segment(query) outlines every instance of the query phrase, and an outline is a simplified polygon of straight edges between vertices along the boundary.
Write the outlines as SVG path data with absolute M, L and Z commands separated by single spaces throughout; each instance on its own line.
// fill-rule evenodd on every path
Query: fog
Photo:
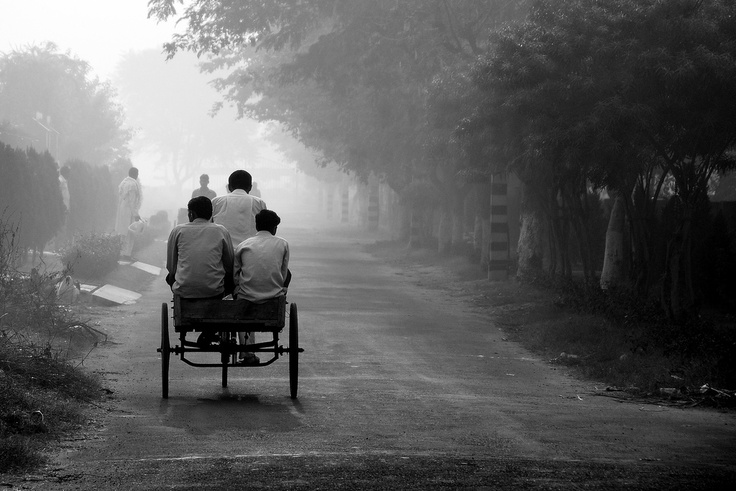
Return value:
M 239 118 L 232 107 L 225 105 L 214 114 L 212 106 L 223 98 L 212 86 L 212 80 L 221 74 L 202 73 L 198 65 L 204 60 L 184 51 L 167 62 L 162 46 L 177 29 L 174 22 L 158 22 L 147 18 L 148 0 L 136 0 L 112 3 L 87 0 L 60 2 L 50 0 L 26 0 L 22 2 L 1 2 L 0 7 L 0 31 L 3 35 L 0 53 L 4 56 L 53 43 L 57 53 L 88 64 L 87 80 L 98 82 L 100 88 L 109 86 L 115 104 L 119 104 L 123 116 L 122 127 L 131 132 L 132 137 L 127 145 L 129 164 L 139 168 L 144 197 L 140 213 L 145 219 L 163 209 L 173 221 L 179 208 L 185 207 L 202 174 L 210 175 L 210 188 L 224 195 L 228 175 L 235 169 L 245 169 L 251 173 L 269 207 L 285 215 L 297 210 L 304 211 L 306 203 L 313 201 L 308 190 L 314 186 L 304 174 L 297 171 L 298 166 L 312 164 L 285 157 L 273 140 L 286 138 L 277 125 L 259 123 L 246 118 Z M 40 107 L 30 109 L 42 123 L 21 121 L 19 128 L 29 138 L 7 141 L 13 147 L 31 146 L 41 151 L 48 149 L 62 166 L 67 159 L 93 160 L 92 165 L 106 164 L 112 166 L 113 174 L 123 176 L 126 169 L 115 169 L 115 158 L 103 161 L 64 147 L 63 142 L 71 139 L 69 133 L 61 130 L 61 117 Z M 44 127 L 56 140 L 44 145 Z M 6 114 L 0 114 L 3 120 L 14 119 Z M 7 140 L 7 130 L 0 139 Z
M 227 105 L 213 109 L 222 96 L 211 86 L 218 73 L 201 73 L 199 66 L 200 60 L 190 53 L 180 53 L 168 62 L 157 49 L 129 52 L 115 70 L 113 80 L 125 109 L 126 117 L 134 132 L 130 147 L 132 163 L 141 170 L 139 180 L 145 188 L 141 214 L 147 216 L 164 209 L 175 218 L 177 209 L 185 207 L 192 191 L 200 186 L 199 179 L 203 173 L 209 176 L 209 187 L 219 195 L 226 193 L 227 177 L 235 169 L 244 169 L 251 173 L 269 207 L 278 210 L 301 208 L 304 198 L 299 196 L 309 187 L 297 170 L 297 162 L 286 158 L 274 142 L 275 138 L 287 138 L 277 124 L 263 124 L 247 118 L 239 118 L 235 110 Z

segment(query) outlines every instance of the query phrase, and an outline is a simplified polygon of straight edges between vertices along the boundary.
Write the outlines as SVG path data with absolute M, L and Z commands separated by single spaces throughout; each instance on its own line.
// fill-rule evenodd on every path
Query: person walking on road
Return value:
M 131 259 L 134 242 L 133 233 L 129 228 L 132 223 L 140 220 L 139 212 L 142 201 L 142 191 L 140 183 L 138 181 L 138 169 L 135 167 L 131 167 L 128 172 L 128 176 L 119 184 L 118 191 L 119 195 L 116 220 L 115 230 L 117 234 L 123 236 L 123 246 L 121 250 L 121 255 L 123 259 Z
M 205 196 L 211 200 L 216 197 L 216 192 L 208 187 L 209 181 L 209 176 L 206 174 L 202 174 L 200 177 L 200 188 L 195 189 L 192 193 L 191 197 L 194 198 L 200 196 Z

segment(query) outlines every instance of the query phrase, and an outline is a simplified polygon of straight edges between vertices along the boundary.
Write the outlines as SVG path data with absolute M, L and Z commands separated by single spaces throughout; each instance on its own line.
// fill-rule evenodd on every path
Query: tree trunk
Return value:
M 518 262 L 517 277 L 521 279 L 528 277 L 533 277 L 542 271 L 544 260 L 544 222 L 540 213 L 529 210 L 521 213 L 521 226 L 517 248 Z
M 601 274 L 600 283 L 601 288 L 605 290 L 609 288 L 613 288 L 622 286 L 626 283 L 625 258 L 625 207 L 623 198 L 616 197 L 612 209 L 606 234 L 605 250 L 603 266 Z
M 692 280 L 691 261 L 691 250 L 692 210 L 686 209 L 683 212 L 682 223 L 675 235 L 668 245 L 665 280 L 663 284 L 662 299 L 663 306 L 668 312 L 672 319 L 680 322 L 695 307 L 695 298 Z

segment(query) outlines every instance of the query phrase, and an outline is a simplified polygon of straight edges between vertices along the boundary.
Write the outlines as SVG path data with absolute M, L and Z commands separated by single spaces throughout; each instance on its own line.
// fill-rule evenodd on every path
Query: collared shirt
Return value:
M 233 251 L 231 238 L 226 228 L 204 219 L 198 218 L 191 222 L 178 225 L 170 232 L 167 248 L 167 281 L 171 286 L 174 293 L 187 298 L 206 298 L 222 294 L 225 289 L 226 277 L 231 278 L 233 273 Z
M 218 196 L 212 200 L 213 208 L 213 221 L 224 226 L 229 231 L 233 241 L 233 248 L 246 239 L 252 237 L 256 234 L 255 221 L 255 215 L 262 210 L 267 208 L 264 201 L 257 197 L 248 195 L 243 189 L 237 189 L 223 196 Z
M 205 186 L 206 187 L 201 187 L 194 190 L 192 193 L 191 197 L 193 198 L 201 196 L 205 196 L 211 200 L 215 198 L 217 193 L 213 190 Z
M 235 278 L 237 298 L 256 302 L 283 295 L 287 292 L 284 283 L 287 276 L 289 260 L 289 247 L 287 241 L 266 231 L 258 231 L 255 236 L 244 241 L 235 248 Z

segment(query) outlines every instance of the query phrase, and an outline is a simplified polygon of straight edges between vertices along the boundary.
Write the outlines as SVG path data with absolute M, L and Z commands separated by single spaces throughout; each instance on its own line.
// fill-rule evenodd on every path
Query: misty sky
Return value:
M 0 52 L 7 52 L 26 45 L 52 41 L 57 44 L 62 52 L 70 51 L 75 56 L 90 63 L 93 73 L 105 79 L 110 78 L 120 56 L 131 50 L 158 48 L 169 39 L 174 30 L 173 23 L 159 24 L 147 17 L 147 0 L 0 0 Z

